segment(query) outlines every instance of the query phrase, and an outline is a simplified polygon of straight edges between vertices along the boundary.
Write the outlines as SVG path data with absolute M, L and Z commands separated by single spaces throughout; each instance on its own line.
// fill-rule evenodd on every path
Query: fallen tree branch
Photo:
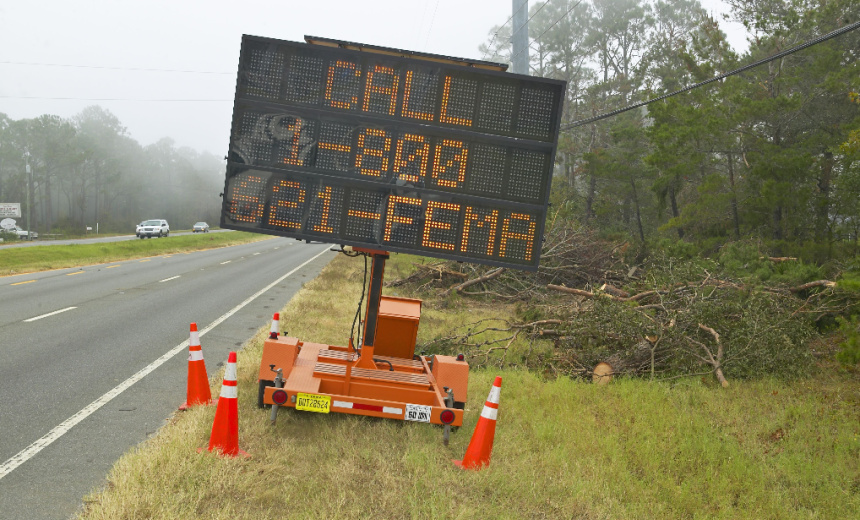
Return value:
M 720 340 L 720 335 L 712 328 L 699 323 L 698 328 L 709 333 L 710 333 L 718 346 L 716 356 L 712 353 L 710 349 L 702 343 L 692 339 L 693 338 L 687 338 L 704 349 L 709 359 L 708 363 L 712 365 L 715 375 L 722 387 L 727 388 L 729 384 L 722 371 L 722 365 L 721 365 L 724 353 L 723 345 Z
M 791 292 L 794 293 L 802 291 L 810 288 L 823 286 L 826 287 L 835 287 L 837 283 L 829 280 L 816 280 L 818 281 L 809 282 L 805 284 L 787 289 Z
M 459 292 L 466 288 L 495 278 L 505 271 L 505 267 L 501 267 L 489 272 L 482 276 L 465 282 L 461 284 L 448 289 L 442 292 L 442 296 L 446 296 L 452 292 Z

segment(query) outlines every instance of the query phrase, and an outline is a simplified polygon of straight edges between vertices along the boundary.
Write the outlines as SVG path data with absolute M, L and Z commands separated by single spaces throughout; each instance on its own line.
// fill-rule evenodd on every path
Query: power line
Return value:
M 52 97 L 30 96 L 10 96 L 0 95 L 0 99 L 39 100 L 56 100 L 65 101 L 69 100 L 76 101 L 120 101 L 143 102 L 233 102 L 233 99 L 155 99 L 133 98 L 89 98 L 67 97 Z
M 498 34 L 501 30 L 503 28 L 513 19 L 513 13 L 496 31 L 493 35 L 490 42 L 487 47 L 487 51 L 484 52 L 482 59 L 486 59 L 488 55 L 489 50 L 491 49 L 494 42 Z
M 560 130 L 567 130 L 600 120 L 662 100 L 706 85 L 740 73 L 786 56 L 844 34 L 860 27 L 860 21 L 858 21 L 802 44 L 757 61 L 726 73 L 721 74 L 705 81 L 694 84 L 673 92 L 669 93 L 619 109 L 597 116 L 573 122 L 560 128 Z
M 581 0 L 575 4 L 552 24 L 543 31 L 538 37 L 534 38 L 535 41 L 539 41 L 545 34 L 567 16 L 570 12 L 581 4 Z M 525 49 L 523 49 L 515 55 L 511 57 L 511 62 L 516 57 L 520 55 Z
M 512 37 L 508 41 L 509 43 L 512 42 L 513 34 L 515 34 L 521 29 L 527 25 L 549 2 L 551 0 L 546 0 L 521 26 L 515 29 L 512 33 Z
M 196 74 L 208 74 L 231 75 L 235 75 L 235 72 L 225 72 L 175 69 L 139 68 L 131 68 L 104 66 L 94 66 L 86 65 L 64 64 L 28 62 L 0 61 L 0 64 L 15 65 L 37 66 L 94 69 L 113 70 L 128 71 L 151 72 L 189 73 Z

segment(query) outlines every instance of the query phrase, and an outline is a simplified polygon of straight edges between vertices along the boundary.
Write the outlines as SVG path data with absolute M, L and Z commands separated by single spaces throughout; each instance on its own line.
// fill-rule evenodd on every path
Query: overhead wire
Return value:
M 627 111 L 642 107 L 654 102 L 663 100 L 676 95 L 692 90 L 743 72 L 802 50 L 847 33 L 860 27 L 860 20 L 804 43 L 738 68 L 709 79 L 657 97 L 643 101 L 600 115 L 576 121 L 560 127 L 560 130 L 567 130 L 614 116 Z
M 6 61 L 0 61 L 0 64 L 13 65 L 38 66 L 77 68 L 111 70 L 132 71 L 145 72 L 160 72 L 181 73 L 204 74 L 235 75 L 235 72 L 204 71 L 198 70 L 167 69 L 153 68 L 137 68 L 87 65 L 27 62 Z
M 509 44 L 511 41 L 512 43 L 513 35 L 527 25 L 534 17 L 536 15 L 548 4 L 550 0 L 546 0 L 523 24 L 515 29 L 512 34 L 512 37 L 508 39 Z
M 39 100 L 74 101 L 94 101 L 103 102 L 120 101 L 143 102 L 233 102 L 233 99 L 156 99 L 134 98 L 92 98 L 70 97 L 25 96 L 14 96 L 0 95 L 0 99 Z
M 573 5 L 560 17 L 548 27 L 538 36 L 533 40 L 538 41 L 551 29 L 567 16 L 570 12 L 581 4 L 583 0 L 581 0 Z M 511 61 L 525 51 L 528 47 L 521 50 L 511 57 Z
M 505 27 L 513 18 L 513 13 L 496 31 L 493 35 L 490 42 L 487 47 L 487 51 L 484 52 L 482 59 L 486 59 L 488 55 L 489 50 L 491 49 L 493 44 L 501 29 Z

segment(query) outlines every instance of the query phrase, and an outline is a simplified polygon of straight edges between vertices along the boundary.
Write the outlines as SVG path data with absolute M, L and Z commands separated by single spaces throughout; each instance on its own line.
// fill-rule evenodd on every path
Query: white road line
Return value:
M 180 278 L 180 275 L 176 275 L 178 276 L 175 276 L 161 280 L 160 279 L 160 283 L 172 280 L 179 278 Z
M 220 263 L 220 265 L 224 265 L 229 263 L 232 261 L 227 260 L 229 261 L 227 261 Z
M 54 442 L 76 425 L 91 415 L 124 391 L 182 351 L 188 346 L 189 339 L 181 343 L 123 382 L 54 428 L 45 435 L 0 465 L 0 480 Z M 198 333 L 201 337 L 260 296 L 329 250 L 327 248 L 262 289 L 214 321 Z
M 42 315 L 28 319 L 22 321 L 26 322 L 32 322 L 44 318 L 72 310 L 78 308 L 73 306 Z

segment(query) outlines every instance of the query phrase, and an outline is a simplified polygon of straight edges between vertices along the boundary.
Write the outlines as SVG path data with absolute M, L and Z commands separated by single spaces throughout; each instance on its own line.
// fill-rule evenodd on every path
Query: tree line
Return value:
M 220 192 L 223 188 L 224 163 L 213 154 L 176 146 L 170 138 L 164 138 L 151 145 L 143 146 L 131 138 L 116 116 L 99 106 L 90 106 L 68 120 L 50 114 L 31 119 L 13 120 L 0 112 L 0 202 L 22 203 L 22 217 L 17 220 L 21 228 L 25 226 L 29 206 L 30 227 L 42 236 L 67 234 L 82 235 L 88 226 L 101 232 L 133 233 L 135 224 L 147 219 L 165 218 L 174 229 L 190 228 L 196 221 L 206 221 L 215 226 L 220 217 Z
M 577 219 L 609 236 L 695 245 L 705 253 L 736 239 L 756 239 L 776 254 L 795 254 L 821 262 L 845 251 L 856 256 L 860 222 L 860 29 L 714 83 L 588 125 L 576 122 L 675 91 L 812 40 L 860 19 L 860 4 L 852 0 L 728 0 L 734 18 L 748 30 L 749 49 L 741 55 L 732 49 L 718 23 L 696 0 L 553 0 L 532 3 L 529 24 L 531 74 L 567 80 L 568 88 L 558 148 L 553 201 L 557 216 Z M 487 43 L 481 47 L 486 59 L 511 62 L 510 23 L 491 29 Z

